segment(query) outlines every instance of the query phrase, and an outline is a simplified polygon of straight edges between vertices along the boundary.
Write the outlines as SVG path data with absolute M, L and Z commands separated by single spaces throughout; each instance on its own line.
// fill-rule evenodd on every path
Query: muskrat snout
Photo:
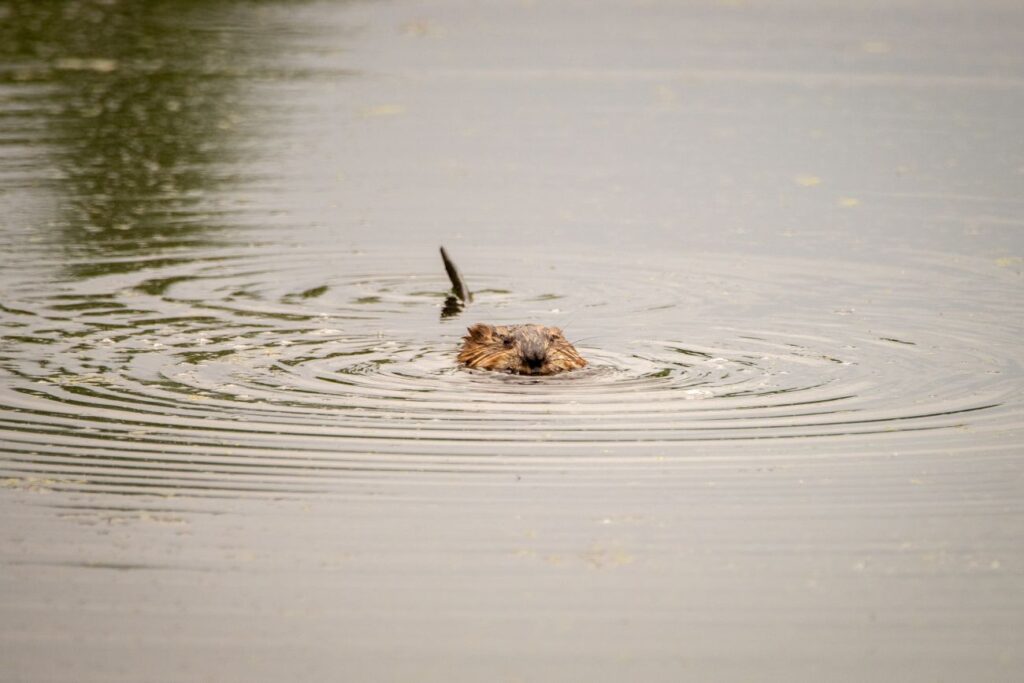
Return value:
M 538 370 L 542 368 L 547 360 L 547 351 L 541 344 L 535 343 L 526 343 L 521 350 L 522 360 L 531 370 Z
M 473 368 L 527 375 L 549 375 L 584 367 L 588 364 L 565 337 L 560 329 L 533 324 L 506 326 L 495 326 L 477 323 L 469 328 L 458 357 L 459 362 L 468 367 Z

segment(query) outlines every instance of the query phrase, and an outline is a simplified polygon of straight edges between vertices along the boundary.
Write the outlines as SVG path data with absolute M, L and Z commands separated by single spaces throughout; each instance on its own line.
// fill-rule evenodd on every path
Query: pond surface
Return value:
M 1024 674 L 1018 636 L 1024 626 L 1024 260 L 1024 10 L 1013 3 L 642 3 L 592 3 L 34 2 L 0 1 L 0 515 L 0 656 L 12 680 L 865 680 L 1012 680 Z M 545 379 L 460 370 L 453 357 L 472 322 L 559 324 L 590 363 L 587 369 Z M 436 248 L 446 245 L 476 296 L 458 316 L 442 317 L 449 285 Z

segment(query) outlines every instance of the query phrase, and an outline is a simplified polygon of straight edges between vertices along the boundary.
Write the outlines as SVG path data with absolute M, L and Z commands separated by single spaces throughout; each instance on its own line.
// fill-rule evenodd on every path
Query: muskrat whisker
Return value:
M 586 341 L 594 339 L 599 338 L 600 335 L 592 335 L 587 337 L 577 338 L 570 340 L 570 343 L 574 346 L 578 344 L 583 341 Z
M 564 317 L 560 317 L 556 319 L 557 327 L 561 328 L 567 326 L 571 322 L 573 317 L 579 312 L 579 308 L 578 310 L 566 313 Z

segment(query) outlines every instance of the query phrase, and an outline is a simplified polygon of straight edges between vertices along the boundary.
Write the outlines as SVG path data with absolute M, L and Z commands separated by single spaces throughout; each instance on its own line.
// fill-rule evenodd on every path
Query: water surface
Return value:
M 166 1 L 147 4 L 0 2 L 0 239 L 0 508 L 8 521 L 0 535 L 0 653 L 14 680 L 366 679 L 371 680 L 823 680 L 1010 680 L 1021 673 L 1022 407 L 1024 112 L 1024 13 L 1012 4 L 900 3 L 894 6 L 625 3 L 564 5 Z M 560 324 L 590 362 L 588 369 L 547 379 L 459 370 L 453 360 L 466 325 L 476 322 Z M 476 296 L 460 316 L 442 317 L 448 285 L 436 248 L 447 245 Z

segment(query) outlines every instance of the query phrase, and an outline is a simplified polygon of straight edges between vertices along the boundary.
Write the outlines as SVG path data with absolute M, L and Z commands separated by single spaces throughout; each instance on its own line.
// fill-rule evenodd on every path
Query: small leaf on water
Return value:
M 794 178 L 794 180 L 797 184 L 806 187 L 811 187 L 819 185 L 823 181 L 819 177 L 811 175 L 799 175 Z

